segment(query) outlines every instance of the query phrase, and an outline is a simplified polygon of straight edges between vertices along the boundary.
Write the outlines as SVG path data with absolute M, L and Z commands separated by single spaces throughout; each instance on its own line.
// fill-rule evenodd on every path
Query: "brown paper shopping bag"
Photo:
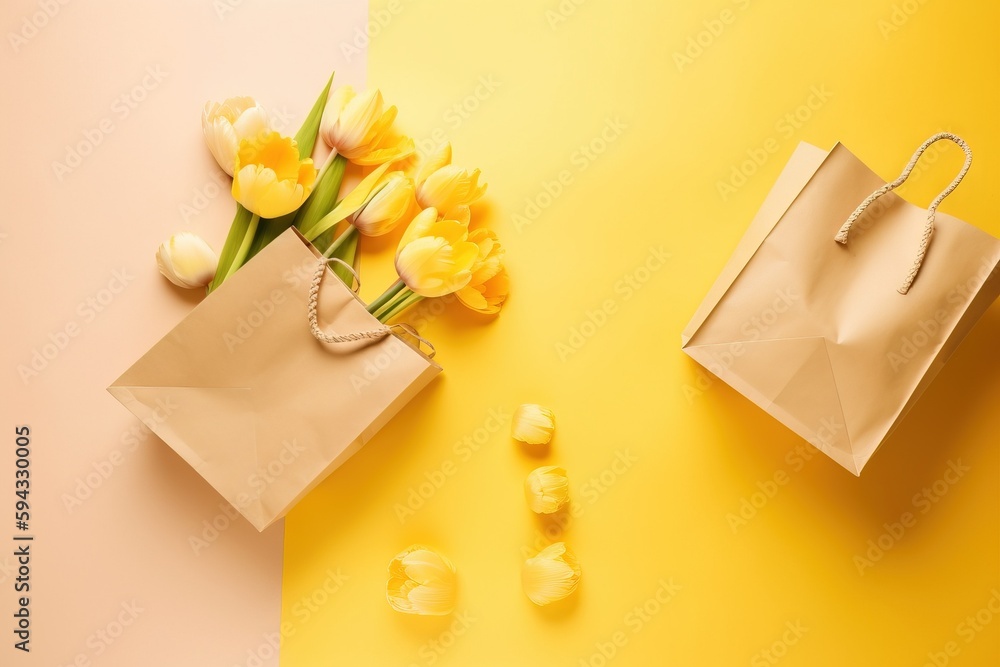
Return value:
M 369 440 L 391 417 L 441 370 L 428 356 L 370 315 L 361 301 L 327 268 L 325 260 L 293 228 L 282 234 L 209 296 L 108 388 L 110 393 L 145 423 L 195 469 L 260 531 L 275 521 Z
M 839 143 L 828 153 L 805 143 L 797 147 L 730 260 L 682 335 L 683 351 L 857 476 L 1000 292 L 1000 240 L 952 216 L 936 212 L 938 204 L 960 183 L 971 163 L 971 151 L 962 139 L 944 132 L 925 141 L 895 182 L 886 183 Z M 923 151 L 938 140 L 955 141 L 967 153 L 964 167 L 948 188 L 926 210 L 907 202 L 891 191 L 906 180 Z

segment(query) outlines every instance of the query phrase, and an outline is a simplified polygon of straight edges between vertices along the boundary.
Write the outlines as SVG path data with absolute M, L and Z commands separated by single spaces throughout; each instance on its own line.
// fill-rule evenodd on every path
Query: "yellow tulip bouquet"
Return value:
M 287 229 L 294 227 L 327 257 L 354 265 L 360 236 L 380 236 L 406 224 L 394 258 L 399 279 L 368 306 L 368 311 L 384 324 L 423 298 L 455 294 L 460 302 L 478 313 L 497 314 L 510 290 L 503 259 L 504 251 L 495 234 L 486 228 L 471 229 L 471 206 L 486 190 L 478 169 L 466 169 L 452 164 L 451 145 L 445 144 L 424 159 L 414 175 L 392 165 L 413 162 L 414 140 L 394 132 L 397 107 L 386 107 L 379 89 L 357 93 L 350 85 L 331 90 L 332 76 L 294 138 L 286 137 L 271 129 L 267 112 L 250 96 L 206 103 L 201 120 L 207 146 L 221 168 L 232 177 L 232 193 L 238 208 L 221 253 L 217 258 L 205 242 L 189 232 L 176 235 L 160 246 L 157 259 L 161 273 L 176 284 L 188 288 L 205 286 L 210 293 Z M 349 162 L 363 169 L 373 167 L 355 188 L 341 197 L 341 188 Z M 311 157 L 318 138 L 331 148 L 330 156 L 318 172 Z M 350 273 L 341 266 L 334 270 L 346 283 Z

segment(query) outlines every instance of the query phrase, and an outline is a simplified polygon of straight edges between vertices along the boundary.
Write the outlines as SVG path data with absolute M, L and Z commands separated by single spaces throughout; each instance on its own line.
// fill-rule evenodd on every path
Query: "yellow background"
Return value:
M 1000 602 L 1000 519 L 996 405 L 1000 402 L 1000 309 L 991 309 L 910 415 L 858 479 L 821 455 L 795 468 L 797 437 L 727 386 L 711 381 L 678 349 L 681 332 L 799 140 L 829 149 L 838 139 L 885 178 L 894 178 L 921 140 L 942 129 L 962 135 L 977 153 L 973 170 L 941 208 L 1000 236 L 997 35 L 1000 12 L 995 3 L 893 0 L 827 3 L 714 0 L 691 2 L 580 0 L 548 1 L 380 0 L 373 2 L 368 81 L 400 108 L 400 128 L 421 141 L 441 128 L 454 143 L 456 163 L 482 168 L 490 190 L 475 219 L 496 229 L 507 248 L 513 295 L 496 321 L 475 317 L 454 304 L 434 310 L 425 302 L 408 316 L 437 347 L 445 371 L 361 451 L 291 512 L 286 525 L 283 667 L 338 665 L 924 665 L 932 654 L 952 665 L 977 666 L 1000 663 L 1000 613 L 972 634 L 964 619 Z M 579 516 L 549 534 L 566 540 L 585 570 L 576 597 L 548 608 L 534 607 L 519 590 L 522 548 L 533 548 L 546 526 L 524 506 L 521 483 L 528 470 L 550 462 L 568 468 Z M 398 551 L 417 541 L 445 552 L 458 565 L 462 594 L 454 617 L 426 618 L 395 614 L 384 601 L 386 564 Z M 522 401 L 552 406 L 559 426 L 549 455 L 528 452 L 510 439 L 507 426 L 485 437 L 491 411 L 508 414 Z M 925 206 L 961 165 L 961 151 L 944 147 L 902 195 Z M 392 280 L 392 239 L 363 246 L 364 296 L 371 299 Z M 778 151 L 725 200 L 716 186 L 771 137 Z M 856 560 L 907 511 L 916 519 L 863 574 Z M 568 357 L 558 350 L 608 299 L 616 311 Z M 454 472 L 403 522 L 395 509 L 444 467 Z M 592 162 L 580 159 L 580 147 L 600 138 L 609 119 L 625 125 Z M 548 206 L 527 226 L 512 218 L 539 197 Z M 745 499 L 762 505 L 745 525 L 730 525 Z M 671 255 L 662 269 L 637 271 L 660 246 Z M 681 587 L 668 603 L 649 603 L 664 581 Z M 706 47 L 681 68 L 674 56 L 700 40 Z M 546 201 L 544 183 L 569 175 L 561 194 Z M 943 482 L 951 461 L 970 468 L 955 484 Z M 913 497 L 936 484 L 946 491 L 931 505 Z M 616 285 L 629 275 L 649 279 L 633 294 Z M 460 441 L 478 437 L 485 444 L 469 458 Z M 647 604 L 653 612 L 639 625 L 631 610 Z M 798 111 L 802 120 L 789 130 L 781 119 Z M 634 462 L 612 466 L 620 452 Z M 500 84 L 488 92 L 480 78 Z

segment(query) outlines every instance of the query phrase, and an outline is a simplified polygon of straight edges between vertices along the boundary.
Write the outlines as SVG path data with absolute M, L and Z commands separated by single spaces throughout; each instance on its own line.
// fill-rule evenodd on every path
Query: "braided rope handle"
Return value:
M 338 263 L 349 271 L 354 277 L 360 288 L 360 280 L 354 268 L 339 258 L 329 258 L 325 256 L 321 256 L 317 264 L 310 287 L 308 302 L 308 318 L 312 335 L 320 342 L 329 344 L 351 342 L 362 340 L 375 340 L 380 339 L 391 333 L 392 329 L 384 325 L 376 329 L 342 335 L 324 332 L 318 322 L 318 304 L 320 287 L 327 267 L 330 262 Z
M 855 210 L 837 233 L 834 240 L 846 246 L 851 228 L 868 207 L 881 196 L 895 189 L 907 180 L 919 159 L 929 146 L 941 140 L 949 140 L 957 144 L 964 151 L 966 158 L 960 171 L 947 188 L 938 195 L 929 206 L 927 218 L 916 257 L 902 285 L 897 291 L 904 296 L 909 291 L 923 263 L 934 228 L 934 220 L 938 206 L 961 182 L 967 173 L 972 163 L 972 150 L 963 139 L 951 133 L 943 132 L 930 137 L 919 147 L 897 179 L 879 188 L 866 198 Z
M 394 331 L 399 331 L 414 338 L 428 347 L 430 351 L 427 356 L 432 359 L 437 352 L 432 343 L 420 336 L 412 326 L 400 323 L 381 327 L 367 331 L 357 332 L 342 335 L 324 332 L 319 323 L 318 312 L 319 294 L 323 278 L 326 272 L 327 265 L 331 262 L 337 263 L 349 271 L 357 284 L 356 292 L 360 287 L 360 279 L 357 273 L 351 265 L 338 258 L 329 258 L 322 256 L 317 263 L 309 291 L 308 306 L 308 318 L 312 335 L 319 341 L 327 344 L 351 342 L 362 340 L 378 340 L 388 335 Z

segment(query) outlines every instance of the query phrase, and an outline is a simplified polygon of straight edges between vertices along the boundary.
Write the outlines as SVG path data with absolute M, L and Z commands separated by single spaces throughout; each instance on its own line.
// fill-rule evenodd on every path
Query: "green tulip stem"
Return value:
M 378 317 L 379 321 L 385 323 L 389 321 L 394 317 L 425 298 L 421 295 L 414 293 L 407 289 L 408 294 L 404 298 L 395 300 L 395 304 L 387 311 Z
M 325 250 L 324 255 L 329 258 L 334 256 L 343 245 L 358 235 L 358 229 L 351 225 L 333 241 L 331 245 Z
M 369 313 L 376 314 L 385 305 L 391 300 L 405 287 L 405 283 L 400 279 L 394 283 L 379 297 L 370 304 L 369 304 L 367 309 Z
M 250 247 L 254 239 L 260 219 L 259 215 L 254 213 L 241 243 L 237 250 L 232 262 L 228 269 L 226 274 L 223 279 L 224 280 L 231 276 L 235 271 L 243 265 L 247 258 Z

